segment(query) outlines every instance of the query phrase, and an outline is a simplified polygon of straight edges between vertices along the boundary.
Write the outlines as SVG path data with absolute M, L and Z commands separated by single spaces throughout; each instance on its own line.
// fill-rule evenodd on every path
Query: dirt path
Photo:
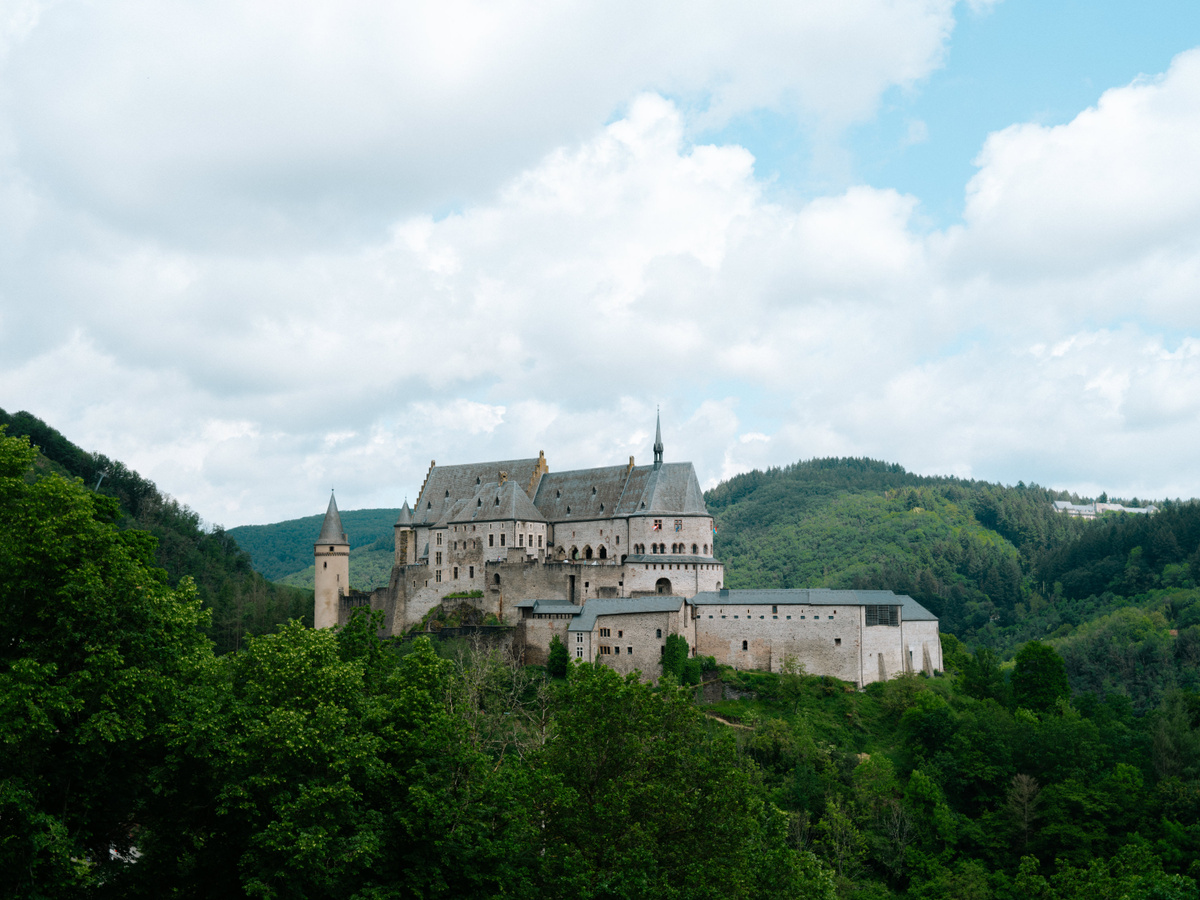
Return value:
M 751 727 L 747 726 L 731 721 L 712 712 L 706 710 L 705 715 L 718 721 L 730 727 L 743 730 L 754 731 Z

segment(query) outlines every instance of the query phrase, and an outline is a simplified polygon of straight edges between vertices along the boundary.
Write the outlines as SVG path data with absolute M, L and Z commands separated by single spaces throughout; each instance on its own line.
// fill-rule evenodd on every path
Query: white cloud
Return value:
M 826 0 L 738 5 L 706 0 L 685 3 L 579 2 L 547 5 L 520 0 L 461 0 L 432 4 L 299 0 L 287 4 L 220 0 L 195 6 L 126 0 L 98 4 L 65 0 L 47 7 L 14 5 L 0 80 L 11 85 L 0 106 L 22 165 L 46 193 L 124 227 L 174 242 L 202 240 L 234 248 L 337 241 L 379 227 L 397 212 L 476 200 L 551 149 L 580 139 L 645 88 L 687 98 L 698 127 L 711 127 L 752 109 L 771 108 L 836 127 L 869 116 L 883 91 L 920 80 L 939 64 L 953 21 L 953 0 Z
M 649 459 L 656 405 L 662 405 L 668 459 L 694 459 L 705 485 L 748 469 L 826 455 L 871 455 L 923 471 L 1153 495 L 1200 493 L 1200 472 L 1187 452 L 1200 438 L 1200 372 L 1196 294 L 1200 263 L 1200 183 L 1183 167 L 1200 133 L 1200 55 L 1184 54 L 1165 76 L 1110 90 L 1096 107 L 1057 129 L 1023 124 L 993 135 L 981 153 L 962 226 L 926 234 L 915 197 L 866 185 L 806 200 L 770 198 L 743 147 L 696 144 L 687 91 L 714 90 L 709 117 L 768 103 L 823 113 L 803 92 L 843 71 L 842 62 L 783 61 L 783 38 L 766 42 L 758 60 L 739 43 L 763 31 L 757 18 L 733 24 L 709 6 L 695 7 L 687 52 L 663 38 L 665 59 L 641 74 L 676 90 L 681 100 L 629 89 L 624 66 L 666 28 L 657 11 L 640 13 L 645 32 L 622 44 L 631 12 L 501 6 L 475 19 L 470 5 L 449 6 L 398 45 L 430 58 L 385 59 L 386 27 L 352 56 L 356 27 L 305 28 L 320 9 L 303 5 L 287 24 L 260 7 L 239 7 L 229 46 L 205 44 L 215 26 L 198 19 L 194 48 L 168 28 L 159 50 L 142 46 L 160 13 L 143 6 L 86 7 L 55 5 L 50 29 L 87 48 L 99 80 L 118 78 L 120 51 L 135 53 L 126 75 L 161 73 L 161 86 L 139 84 L 88 114 L 82 75 L 52 82 L 56 45 L 37 25 L 9 56 L 63 89 L 60 104 L 35 122 L 38 91 L 5 100 L 18 154 L 0 165 L 0 265 L 0 397 L 5 408 L 31 408 L 83 445 L 127 461 L 211 519 L 230 525 L 318 512 L 331 486 L 345 509 L 412 501 L 429 462 L 547 455 L 554 470 Z M 838 101 L 861 116 L 887 84 L 919 77 L 934 62 L 949 22 L 946 4 L 891 4 L 886 11 L 925 37 L 878 63 Z M 296 237 L 318 193 L 352 170 L 388 197 L 331 241 Z M 873 6 L 816 4 L 778 26 L 804 47 L 818 34 L 852 60 L 882 39 L 857 25 Z M 146 222 L 195 217 L 231 239 L 191 244 Z M 448 185 L 470 195 L 472 177 L 488 184 L 452 213 L 435 215 L 421 204 Z M 154 122 L 180 83 L 194 86 L 183 122 Z M 279 23 L 278 51 L 251 80 L 249 57 Z M 602 46 L 626 61 L 596 63 L 593 86 L 576 71 Z M 429 92 L 412 99 L 397 88 L 410 68 L 429 80 Z M 259 211 L 224 223 L 212 211 L 229 202 Z M 311 106 L 260 110 L 258 99 L 299 97 Z M 484 138 L 500 119 L 507 130 L 532 124 L 533 136 Z M 384 86 L 355 95 L 373 64 Z M 27 160 L 40 141 L 55 149 L 42 165 Z M 488 118 L 507 90 L 525 99 Z M 212 86 L 194 79 L 201 62 L 215 67 Z M 402 15 L 357 7 L 369 23 Z M 115 46 L 75 33 L 91 24 Z M 558 109 L 573 89 L 581 111 Z M 548 65 L 534 91 L 533 63 Z M 280 178 L 259 182 L 274 160 Z M 381 98 L 397 97 L 394 121 Z M 295 74 L 306 53 L 313 71 Z

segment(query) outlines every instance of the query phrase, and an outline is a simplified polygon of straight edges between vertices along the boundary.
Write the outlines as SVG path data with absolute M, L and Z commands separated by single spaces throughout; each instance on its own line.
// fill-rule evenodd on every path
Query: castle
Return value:
M 693 652 L 736 667 L 778 671 L 790 658 L 802 663 L 810 674 L 827 674 L 862 685 L 902 672 L 943 668 L 936 617 L 910 598 L 887 591 L 809 590 L 730 590 L 724 587 L 724 567 L 715 557 L 713 525 L 692 463 L 664 463 L 661 422 L 657 423 L 653 465 L 625 465 L 551 473 L 543 452 L 537 458 L 448 466 L 431 463 L 414 508 L 405 503 L 395 527 L 395 559 L 389 585 L 367 594 L 349 589 L 349 544 L 332 496 L 315 546 L 315 626 L 328 627 L 346 622 L 357 606 L 382 611 L 385 634 L 399 634 L 420 621 L 447 596 L 462 599 L 503 623 L 513 625 L 527 662 L 542 663 L 556 634 L 574 657 L 657 678 L 667 635 L 682 635 Z

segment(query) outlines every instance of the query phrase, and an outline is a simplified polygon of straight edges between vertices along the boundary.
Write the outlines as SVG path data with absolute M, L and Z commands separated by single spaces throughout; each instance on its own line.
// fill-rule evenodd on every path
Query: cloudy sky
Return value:
M 655 407 L 661 405 L 668 460 L 692 459 L 706 487 L 740 471 L 824 455 L 874 456 L 916 471 L 1140 497 L 1200 497 L 1200 4 L 1013 0 L 809 0 L 778 3 L 632 2 L 211 0 L 0 0 L 0 408 L 35 412 L 82 446 L 122 459 L 215 524 L 264 523 L 322 511 L 332 486 L 344 510 L 411 501 L 429 464 L 546 454 L 554 470 L 650 459 Z

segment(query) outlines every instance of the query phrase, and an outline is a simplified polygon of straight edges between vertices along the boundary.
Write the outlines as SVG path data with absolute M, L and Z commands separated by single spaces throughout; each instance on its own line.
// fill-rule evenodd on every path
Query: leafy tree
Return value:
M 1012 679 L 1013 702 L 1018 706 L 1037 711 L 1051 709 L 1058 699 L 1070 697 L 1070 688 L 1063 658 L 1050 646 L 1037 641 L 1031 641 L 1023 646 L 1016 655 Z
M 562 678 L 566 676 L 569 663 L 569 654 L 566 646 L 556 633 L 550 640 L 547 667 L 548 674 L 553 677 Z
M 151 796 L 150 775 L 163 756 L 159 729 L 180 703 L 180 682 L 212 649 L 198 628 L 206 622 L 189 582 L 169 589 L 164 573 L 153 566 L 155 541 L 143 532 L 117 529 L 117 503 L 58 475 L 28 478 L 36 454 L 26 440 L 7 437 L 0 428 L 0 619 L 0 872 L 0 896 L 68 896 L 108 879 L 130 859 L 135 828 Z
M 681 682 L 683 678 L 686 664 L 688 660 L 689 648 L 688 642 L 682 635 L 671 634 L 666 637 L 662 660 L 662 670 L 664 675 L 670 675 Z

